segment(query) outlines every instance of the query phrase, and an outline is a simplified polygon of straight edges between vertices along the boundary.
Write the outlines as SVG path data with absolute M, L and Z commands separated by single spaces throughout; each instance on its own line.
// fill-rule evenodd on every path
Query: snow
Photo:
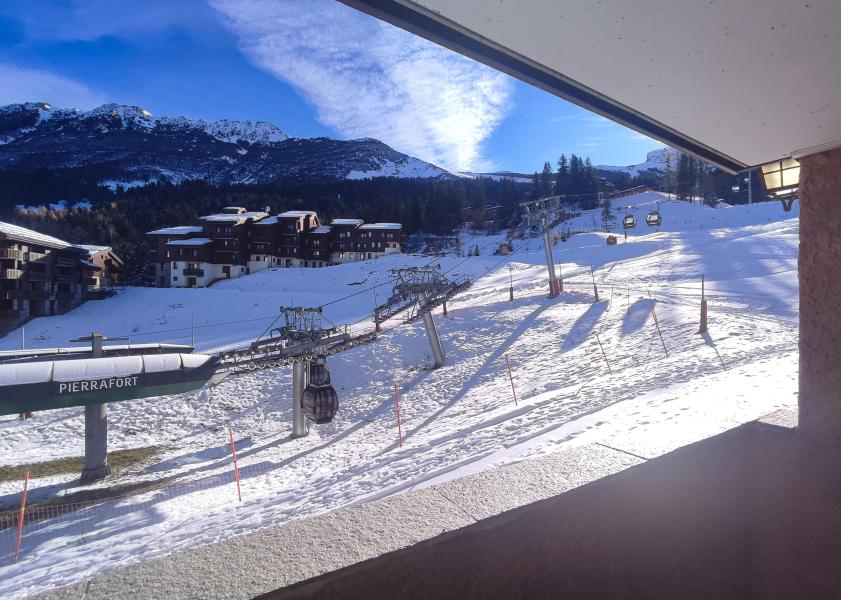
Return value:
M 401 254 L 321 269 L 268 269 L 201 289 L 127 288 L 112 298 L 85 304 L 65 315 L 34 319 L 26 324 L 26 348 L 53 347 L 98 328 L 109 336 L 128 335 L 132 340 L 195 344 L 203 352 L 244 346 L 275 324 L 278 306 L 324 306 L 325 320 L 367 331 L 373 327 L 367 316 L 390 293 L 392 268 L 438 264 L 447 276 L 472 275 L 477 282 L 448 303 L 449 317 L 434 313 L 447 356 L 444 367 L 429 371 L 430 352 L 421 323 L 387 322 L 378 340 L 331 357 L 329 367 L 342 405 L 333 423 L 312 427 L 307 438 L 291 439 L 291 374 L 288 368 L 249 372 L 192 393 L 113 404 L 109 408 L 109 442 L 112 450 L 156 446 L 162 451 L 152 462 L 115 475 L 111 483 L 128 485 L 165 480 L 176 485 L 174 494 L 145 493 L 68 516 L 24 538 L 22 561 L 0 566 L 0 595 L 30 594 L 83 579 L 94 573 L 272 525 L 276 525 L 579 444 L 601 443 L 650 457 L 715 434 L 778 409 L 796 406 L 798 322 L 797 258 L 799 227 L 797 212 L 783 213 L 778 203 L 713 208 L 669 199 L 654 191 L 614 201 L 618 222 L 625 213 L 636 215 L 639 226 L 616 246 L 606 246 L 599 210 L 586 212 L 567 225 L 577 234 L 553 247 L 566 293 L 548 300 L 543 245 L 540 239 L 515 240 L 511 256 L 492 255 L 505 236 L 462 236 L 462 248 L 479 246 L 481 256 L 433 258 Z M 82 454 L 83 410 L 69 408 L 38 413 L 30 420 L 0 417 L 0 463 L 15 465 Z M 30 482 L 32 502 L 75 490 L 75 474 L 39 478 Z M 243 502 L 229 504 L 236 491 L 216 482 L 229 475 L 228 426 L 237 440 Z M 709 335 L 697 334 L 701 275 L 705 276 L 710 319 Z M 393 407 L 393 384 L 400 388 L 404 446 L 397 446 Z M 0 504 L 17 507 L 19 482 L 0 483 Z M 19 348 L 23 333 L 19 328 L 0 340 L 0 348 Z M 658 207 L 664 222 L 659 229 L 644 225 L 644 215 Z M 514 405 L 504 359 L 509 357 L 519 405 Z M 651 315 L 652 300 L 668 355 L 664 352 Z M 0 555 L 15 533 L 0 531 Z M 597 283 L 602 302 L 593 303 L 591 276 Z M 614 374 L 607 372 L 597 334 Z M 515 301 L 508 302 L 509 281 L 515 287 Z
M 368 230 L 398 230 L 402 229 L 402 225 L 398 223 L 373 223 L 371 224 L 365 224 L 360 226 L 359 229 Z
M 30 243 L 58 248 L 67 248 L 72 245 L 57 238 L 47 235 L 22 227 L 8 223 L 0 222 L 0 233 L 5 237 Z
M 154 183 L 158 180 L 153 178 L 151 179 L 117 180 L 115 179 L 103 180 L 101 184 L 109 188 L 112 192 L 117 190 L 118 186 L 126 190 L 137 187 L 142 187 L 151 183 Z
M 633 165 L 621 166 L 598 165 L 595 169 L 622 172 L 634 177 L 648 171 L 655 171 L 664 172 L 666 154 L 669 153 L 670 163 L 670 167 L 673 172 L 677 171 L 680 155 L 679 151 L 667 147 L 647 152 L 645 162 Z
M 298 218 L 306 216 L 316 216 L 316 211 L 300 210 L 291 210 L 279 214 L 278 217 L 285 218 Z
M 188 238 L 186 239 L 174 240 L 167 242 L 166 246 L 199 246 L 206 245 L 212 243 L 212 240 L 208 238 Z
M 181 369 L 182 367 L 193 368 L 201 366 L 210 360 L 211 356 L 198 354 L 176 354 L 78 359 L 14 364 L 0 364 L 0 386 L 47 382 L 51 381 L 64 382 L 116 377 Z
M 273 124 L 268 122 L 260 121 L 253 122 L 249 120 L 241 121 L 223 119 L 213 123 L 205 124 L 204 128 L 207 133 L 221 141 L 232 143 L 245 142 L 250 144 L 257 143 L 267 143 L 282 142 L 291 137 Z M 248 153 L 244 150 L 241 154 Z
M 80 248 L 86 251 L 91 255 L 94 255 L 104 251 L 110 251 L 113 249 L 109 246 L 105 246 L 85 244 L 77 244 L 76 247 Z
M 147 232 L 148 235 L 181 235 L 197 233 L 203 233 L 203 226 L 173 226 L 175 227 L 170 227 Z
M 366 179 L 370 179 L 376 177 L 400 177 L 423 178 L 430 178 L 453 175 L 452 173 L 441 168 L 413 157 L 408 157 L 398 161 L 394 161 L 378 158 L 374 159 L 379 166 L 373 169 L 363 171 L 359 170 L 350 170 L 344 178 L 353 180 Z
M 329 226 L 323 225 L 312 230 L 310 233 L 317 234 L 327 234 L 331 232 L 333 227 Z
M 365 222 L 361 219 L 338 218 L 331 220 L 331 225 L 336 226 L 348 226 L 346 225 L 354 226 L 358 226 Z
M 250 219 L 258 221 L 268 216 L 268 213 L 259 211 L 253 212 L 244 212 L 236 214 L 222 213 L 215 214 L 199 217 L 200 220 L 210 222 L 229 222 L 238 224 Z

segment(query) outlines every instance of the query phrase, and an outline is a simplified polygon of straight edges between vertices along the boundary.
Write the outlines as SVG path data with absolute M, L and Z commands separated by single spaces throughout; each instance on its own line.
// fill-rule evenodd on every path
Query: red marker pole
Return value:
M 238 469 L 236 453 L 235 445 L 233 437 L 232 431 L 229 427 L 229 434 L 230 442 L 232 450 L 232 456 L 234 471 L 235 478 L 237 487 L 238 498 L 241 503 L 241 494 L 240 479 Z
M 17 562 L 21 543 L 24 520 L 28 487 L 28 483 L 30 476 L 30 471 L 28 468 L 25 473 L 24 489 L 22 493 L 21 506 L 19 514 L 19 518 L 16 543 L 14 558 L 14 562 Z
M 397 426 L 398 428 L 399 444 L 402 449 L 403 444 L 402 431 L 400 415 L 399 397 L 398 388 L 397 384 L 395 382 L 394 386 L 395 408 Z
M 516 394 L 514 386 L 512 373 L 508 354 L 505 354 L 505 360 L 508 372 L 511 385 L 512 393 L 515 406 L 519 406 L 518 405 Z

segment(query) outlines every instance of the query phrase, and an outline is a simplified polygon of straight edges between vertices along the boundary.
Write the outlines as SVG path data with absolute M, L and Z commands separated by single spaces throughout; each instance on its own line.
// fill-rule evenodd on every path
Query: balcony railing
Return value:
M 27 279 L 31 281 L 48 281 L 48 276 L 46 272 L 41 272 L 29 270 L 27 272 Z
M 0 247 L 0 258 L 12 259 L 16 260 L 20 260 L 21 253 L 18 249 L 6 247 Z
M 0 269 L 0 279 L 19 279 L 22 275 L 22 271 L 17 269 Z
M 29 261 L 34 261 L 42 259 L 46 257 L 45 253 L 30 251 L 26 253 L 26 260 Z
M 205 273 L 204 269 L 198 268 L 185 268 L 183 271 L 184 276 L 188 276 L 203 277 Z

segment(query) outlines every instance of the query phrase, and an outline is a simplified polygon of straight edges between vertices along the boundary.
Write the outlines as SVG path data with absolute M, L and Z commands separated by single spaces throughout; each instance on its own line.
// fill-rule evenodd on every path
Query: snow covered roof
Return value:
M 18 240 L 29 243 L 53 247 L 54 248 L 67 248 L 72 246 L 69 243 L 54 237 L 47 235 L 22 227 L 4 222 L 0 222 L 0 237 L 8 239 Z
M 373 230 L 398 230 L 402 229 L 402 224 L 396 223 L 374 223 L 372 224 L 365 224 L 360 226 L 360 229 Z
M 24 350 L 4 350 L 0 351 L 0 361 L 32 357 L 52 355 L 60 355 L 84 353 L 90 353 L 90 346 L 69 346 L 71 347 L 43 348 Z M 112 344 L 103 346 L 103 353 L 132 351 L 136 352 L 140 352 L 148 350 L 169 351 L 173 351 L 180 350 L 186 352 L 192 351 L 192 346 L 181 344 L 151 343 L 136 343 L 134 344 Z
M 310 231 L 310 233 L 315 234 L 328 234 L 333 229 L 329 226 L 320 226 Z
M 77 244 L 76 247 L 80 248 L 88 252 L 89 255 L 94 255 L 104 251 L 110 251 L 113 249 L 109 246 L 90 245 L 84 244 Z
M 277 223 L 278 223 L 278 217 L 276 216 L 271 216 L 257 222 L 256 225 L 273 225 Z
M 331 225 L 336 226 L 350 225 L 357 226 L 363 224 L 363 219 L 356 219 L 338 218 L 331 221 Z
M 167 246 L 171 245 L 176 246 L 200 246 L 209 244 L 213 241 L 208 238 L 186 238 L 188 239 L 176 240 L 172 240 L 166 244 Z
M 147 373 L 170 371 L 179 369 L 200 367 L 210 360 L 212 356 L 197 354 L 160 354 L 139 356 L 116 357 L 18 363 L 0 365 L 0 386 L 41 383 L 53 381 L 62 382 L 112 378 Z
M 232 222 L 238 224 L 242 223 L 249 219 L 258 221 L 268 216 L 268 213 L 264 212 L 244 212 L 237 214 L 219 213 L 200 217 L 201 220 L 209 222 Z
M 176 226 L 147 232 L 147 235 L 182 235 L 196 233 L 200 233 L 204 230 L 202 226 Z
M 297 218 L 305 216 L 316 215 L 316 211 L 294 210 L 288 211 L 278 214 L 279 217 L 293 218 Z

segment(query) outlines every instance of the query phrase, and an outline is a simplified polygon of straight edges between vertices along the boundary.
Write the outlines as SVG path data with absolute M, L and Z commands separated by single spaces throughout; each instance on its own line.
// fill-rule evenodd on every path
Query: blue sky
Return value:
M 646 153 L 661 144 L 447 50 L 329 0 L 96 0 L 29 3 L 15 0 L 0 0 L 0 104 L 33 100 L 49 102 L 57 106 L 91 108 L 107 101 L 140 105 L 156 114 L 272 121 L 294 136 L 375 137 L 404 152 L 451 169 L 534 171 L 563 152 L 590 156 L 595 164 L 623 165 L 642 161 Z

